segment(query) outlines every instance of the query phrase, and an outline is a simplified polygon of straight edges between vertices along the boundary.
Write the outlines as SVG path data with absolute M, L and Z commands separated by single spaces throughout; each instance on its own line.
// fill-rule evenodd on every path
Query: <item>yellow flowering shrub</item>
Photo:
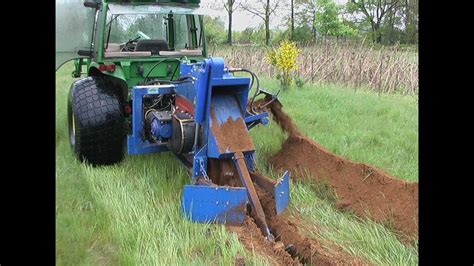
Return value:
M 285 89 L 289 88 L 293 79 L 291 75 L 293 71 L 297 69 L 297 58 L 301 51 L 297 48 L 295 43 L 287 40 L 283 40 L 280 44 L 278 48 L 273 49 L 267 54 L 267 58 L 269 63 L 277 68 L 281 72 L 280 79 L 282 87 Z

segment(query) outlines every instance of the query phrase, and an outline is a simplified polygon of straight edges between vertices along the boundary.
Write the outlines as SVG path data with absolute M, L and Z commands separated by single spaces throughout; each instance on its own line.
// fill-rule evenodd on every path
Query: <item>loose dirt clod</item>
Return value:
M 418 183 L 411 183 L 399 180 L 370 165 L 364 164 L 358 164 L 334 154 L 313 140 L 305 136 L 301 133 L 288 115 L 283 112 L 281 104 L 276 102 L 269 107 L 273 118 L 289 135 L 280 150 L 270 158 L 269 163 L 276 169 L 292 171 L 292 179 L 305 178 L 309 174 L 318 181 L 326 180 L 335 191 L 338 196 L 337 206 L 344 210 L 351 210 L 360 217 L 369 217 L 376 221 L 393 226 L 395 230 L 404 233 L 402 240 L 407 241 L 418 236 Z

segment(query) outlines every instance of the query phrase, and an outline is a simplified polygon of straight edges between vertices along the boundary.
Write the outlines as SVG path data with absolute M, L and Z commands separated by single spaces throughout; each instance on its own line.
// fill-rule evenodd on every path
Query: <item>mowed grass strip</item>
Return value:
M 220 264 L 233 264 L 237 254 L 245 255 L 246 251 L 239 242 L 236 236 L 228 233 L 223 226 L 215 225 L 194 223 L 184 218 L 180 210 L 181 190 L 187 181 L 185 169 L 171 154 L 153 154 L 155 155 L 127 157 L 122 164 L 102 169 L 86 167 L 86 177 L 92 188 L 93 194 L 103 205 L 112 220 L 112 230 L 121 248 L 121 260 L 131 264 L 149 265 L 157 263 L 166 265 L 175 264 L 192 264 L 207 265 L 211 263 Z
M 266 259 L 246 250 L 235 235 L 227 232 L 224 226 L 194 223 L 183 218 L 180 207 L 182 188 L 189 180 L 185 170 L 171 154 L 165 153 L 137 156 L 127 156 L 124 162 L 114 166 L 102 167 L 93 167 L 82 164 L 73 156 L 68 143 L 66 110 L 67 94 L 73 79 L 69 77 L 73 67 L 70 63 L 58 71 L 56 86 L 56 159 L 57 163 L 56 176 L 57 181 L 56 254 L 58 265 L 114 265 L 118 264 L 129 265 L 186 265 L 233 264 L 237 256 L 244 257 L 249 264 L 258 265 L 268 264 Z

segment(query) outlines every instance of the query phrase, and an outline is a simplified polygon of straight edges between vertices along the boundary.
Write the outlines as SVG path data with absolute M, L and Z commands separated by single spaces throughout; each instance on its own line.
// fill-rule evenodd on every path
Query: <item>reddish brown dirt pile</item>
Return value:
M 338 195 L 337 207 L 346 210 L 351 210 L 360 217 L 369 217 L 374 220 L 388 225 L 404 234 L 403 240 L 407 240 L 418 236 L 418 183 L 409 183 L 395 178 L 372 166 L 364 164 L 358 164 L 334 154 L 316 142 L 302 135 L 287 114 L 283 112 L 281 105 L 276 103 L 271 106 L 271 111 L 275 120 L 289 135 L 288 139 L 283 143 L 283 148 L 270 158 L 269 163 L 277 169 L 292 171 L 292 179 L 304 178 L 309 174 L 318 181 L 326 180 Z
M 304 264 L 315 265 L 369 265 L 369 263 L 361 261 L 345 252 L 340 248 L 330 245 L 330 247 L 323 247 L 323 245 L 314 239 L 309 238 L 303 235 L 298 228 L 300 227 L 296 218 L 288 216 L 273 216 L 267 215 L 267 222 L 277 240 L 274 243 L 265 239 L 260 230 L 255 223 L 254 219 L 247 215 L 242 226 L 227 226 L 228 230 L 237 234 L 239 239 L 249 251 L 257 253 L 267 257 L 272 265 L 300 265 Z M 287 251 L 285 249 L 289 244 L 293 245 L 293 249 Z
M 301 135 L 301 133 L 290 117 L 282 110 L 282 105 L 278 102 L 274 102 L 269 106 L 270 110 L 273 115 L 273 118 L 276 123 L 286 132 L 290 135 Z
M 271 242 L 265 239 L 261 231 L 257 226 L 253 218 L 246 216 L 243 226 L 226 226 L 231 231 L 237 233 L 239 239 L 250 251 L 254 251 L 267 257 L 272 264 L 287 265 L 299 265 L 303 264 L 318 265 L 368 265 L 368 263 L 360 261 L 360 259 L 351 256 L 340 248 L 328 243 L 324 246 L 316 240 L 306 237 L 300 230 L 299 219 L 293 216 L 281 215 L 276 215 L 273 197 L 258 186 L 255 186 L 256 190 L 265 213 L 267 223 L 271 231 L 275 238 L 275 242 Z
M 263 255 L 269 259 L 271 264 L 282 265 L 298 265 L 299 263 L 297 259 L 292 258 L 290 254 L 284 250 L 284 246 L 279 245 L 275 245 L 271 242 L 266 240 L 261 231 L 257 226 L 252 217 L 246 216 L 245 220 L 243 225 L 239 226 L 226 226 L 229 231 L 237 233 L 240 242 L 244 244 L 249 251 L 254 251 L 258 254 Z
M 227 121 L 219 125 L 218 121 L 213 110 L 211 112 L 212 123 L 212 127 L 211 129 L 217 140 L 220 152 L 224 154 L 227 150 L 234 151 L 244 151 L 255 150 L 254 145 L 246 127 L 244 120 L 241 117 L 234 121 L 230 116 Z

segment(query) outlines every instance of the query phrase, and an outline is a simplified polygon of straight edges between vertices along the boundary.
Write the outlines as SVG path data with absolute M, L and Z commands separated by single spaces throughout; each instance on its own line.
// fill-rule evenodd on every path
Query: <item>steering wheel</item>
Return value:
M 137 37 L 133 39 L 131 39 L 125 43 L 125 44 L 121 50 L 123 52 L 133 52 L 135 47 L 136 46 L 132 44 L 136 42 L 142 37 L 140 36 Z

